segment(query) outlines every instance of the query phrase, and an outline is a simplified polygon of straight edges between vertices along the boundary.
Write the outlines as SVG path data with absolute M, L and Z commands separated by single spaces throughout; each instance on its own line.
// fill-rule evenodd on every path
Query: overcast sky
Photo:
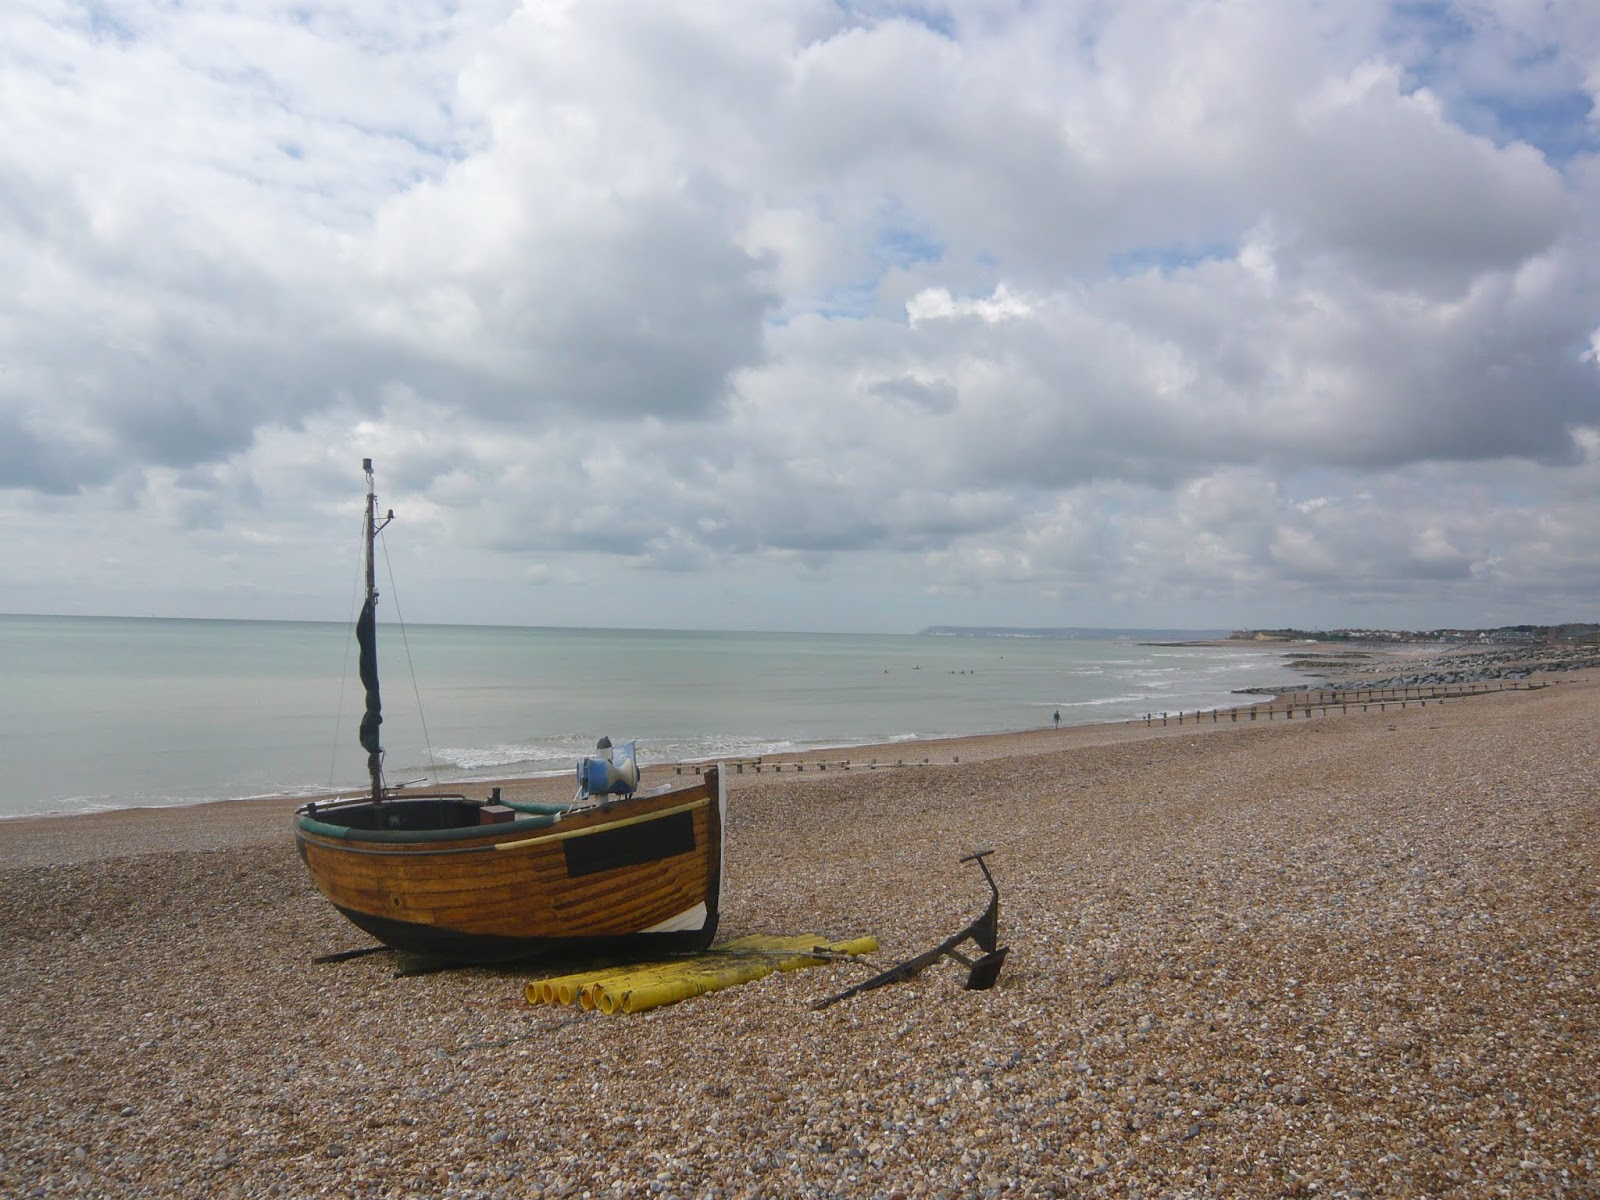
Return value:
M 357 572 L 365 455 L 374 458 L 399 609 L 408 621 L 908 632 L 928 624 L 1433 627 L 1600 618 L 1600 12 L 1594 0 L 1030 0 L 914 4 L 801 0 L 341 0 L 5 0 L 0 53 L 0 612 L 346 619 Z

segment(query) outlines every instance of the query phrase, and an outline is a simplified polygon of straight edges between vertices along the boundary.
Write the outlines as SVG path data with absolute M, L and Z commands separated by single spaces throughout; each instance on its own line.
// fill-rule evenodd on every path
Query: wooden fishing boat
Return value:
M 723 771 L 712 766 L 682 785 L 638 791 L 638 770 L 630 754 L 616 761 L 610 752 L 578 763 L 579 794 L 571 804 L 525 804 L 502 801 L 498 787 L 480 800 L 460 794 L 386 788 L 378 730 L 382 720 L 377 669 L 373 541 L 394 513 L 378 521 L 371 460 L 364 461 L 368 484 L 365 540 L 367 597 L 357 624 L 361 678 L 367 693 L 359 740 L 368 753 L 370 792 L 357 798 L 307 803 L 295 813 L 294 827 L 299 853 L 321 891 L 346 918 L 387 946 L 431 959 L 464 963 L 508 961 L 571 947 L 646 952 L 704 949 L 712 941 L 718 922 L 726 799 Z

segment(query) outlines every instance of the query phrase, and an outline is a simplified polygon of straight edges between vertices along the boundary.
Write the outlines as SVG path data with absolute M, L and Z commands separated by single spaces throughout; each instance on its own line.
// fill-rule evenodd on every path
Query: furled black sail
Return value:
M 375 596 L 368 596 L 357 622 L 356 633 L 359 650 L 358 672 L 366 693 L 366 706 L 359 730 L 360 744 L 368 753 L 369 774 L 376 782 L 381 762 L 381 748 L 379 738 L 379 727 L 382 721 L 377 663 L 375 619 Z

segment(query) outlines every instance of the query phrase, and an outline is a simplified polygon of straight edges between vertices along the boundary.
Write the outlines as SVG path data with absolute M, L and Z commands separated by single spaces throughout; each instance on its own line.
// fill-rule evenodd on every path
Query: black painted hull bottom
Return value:
M 512 963 L 540 957 L 579 953 L 609 953 L 644 955 L 696 952 L 706 949 L 713 941 L 718 923 L 718 914 L 711 914 L 705 926 L 692 930 L 592 937 L 524 939 L 492 935 L 477 935 L 383 918 L 336 906 L 353 924 L 396 951 L 443 964 L 455 965 Z

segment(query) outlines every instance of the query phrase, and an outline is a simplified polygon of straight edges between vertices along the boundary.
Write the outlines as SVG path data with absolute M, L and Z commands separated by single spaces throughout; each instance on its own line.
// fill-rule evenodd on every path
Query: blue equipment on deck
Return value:
M 597 755 L 583 758 L 577 763 L 578 798 L 594 795 L 631 795 L 640 783 L 640 773 L 636 758 L 634 741 L 629 741 L 614 748 L 608 737 L 602 737 L 597 745 Z

